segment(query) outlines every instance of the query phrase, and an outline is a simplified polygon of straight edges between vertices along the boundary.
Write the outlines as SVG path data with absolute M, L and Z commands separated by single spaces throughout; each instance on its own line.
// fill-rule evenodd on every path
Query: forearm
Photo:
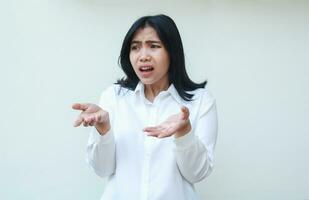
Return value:
M 213 153 L 216 142 L 217 137 L 218 125 L 216 108 L 215 103 L 212 103 L 200 117 L 198 121 L 192 131 L 181 137 L 175 139 L 174 145 L 175 147 L 174 149 L 176 161 L 182 174 L 189 182 L 193 183 L 197 182 L 201 180 L 210 174 L 213 169 Z
M 101 135 L 94 129 L 91 134 L 88 141 L 87 148 L 87 157 L 86 159 L 88 163 L 92 168 L 95 172 L 98 175 L 102 177 L 108 176 L 114 173 L 115 169 L 115 144 L 114 137 L 112 129 L 109 129 L 103 136 Z
M 212 161 L 208 155 L 207 150 L 204 145 L 194 134 L 190 132 L 183 137 L 177 138 L 175 141 L 175 146 L 174 150 L 176 161 L 181 173 L 189 182 L 194 183 L 198 182 L 205 178 L 211 171 L 213 166 Z

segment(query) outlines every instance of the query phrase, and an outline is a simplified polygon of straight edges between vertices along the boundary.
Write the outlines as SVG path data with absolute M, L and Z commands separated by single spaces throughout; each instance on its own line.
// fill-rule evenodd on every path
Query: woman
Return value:
M 198 199 L 194 189 L 194 183 L 198 182 L 205 178 L 213 170 L 213 152 L 217 135 L 217 118 L 215 100 L 205 88 L 206 82 L 197 84 L 190 80 L 186 72 L 183 48 L 181 38 L 175 23 L 171 18 L 165 15 L 157 15 L 155 16 L 146 16 L 139 19 L 132 25 L 124 39 L 119 60 L 126 77 L 121 79 L 117 83 L 105 90 L 102 94 L 99 106 L 92 104 L 74 104 L 72 108 L 82 111 L 74 125 L 94 126 L 87 145 L 87 161 L 96 173 L 102 177 L 109 177 L 102 199 L 109 200 L 191 200 Z

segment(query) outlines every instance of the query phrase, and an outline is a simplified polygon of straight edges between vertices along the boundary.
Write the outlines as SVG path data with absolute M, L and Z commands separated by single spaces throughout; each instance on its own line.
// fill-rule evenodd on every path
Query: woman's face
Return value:
M 151 26 L 147 26 L 142 29 L 137 30 L 132 40 L 130 50 L 130 62 L 133 67 L 135 72 L 142 83 L 148 85 L 154 85 L 165 86 L 169 84 L 168 75 L 168 71 L 170 62 L 168 53 L 162 42 L 160 40 L 155 30 Z

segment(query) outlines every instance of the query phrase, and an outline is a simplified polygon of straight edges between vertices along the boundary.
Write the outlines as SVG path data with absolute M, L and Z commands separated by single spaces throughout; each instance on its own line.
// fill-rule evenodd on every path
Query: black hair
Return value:
M 116 84 L 120 84 L 122 87 L 134 90 L 138 84 L 139 80 L 131 64 L 129 56 L 130 52 L 130 48 L 133 37 L 136 31 L 147 26 L 149 26 L 155 29 L 160 39 L 164 46 L 167 50 L 170 59 L 170 63 L 168 72 L 169 84 L 173 84 L 178 93 L 184 100 L 188 101 L 192 100 L 193 95 L 187 92 L 200 88 L 204 88 L 207 82 L 207 81 L 200 83 L 196 83 L 191 80 L 188 75 L 185 68 L 185 61 L 183 47 L 181 38 L 177 27 L 173 19 L 166 15 L 160 14 L 161 15 L 147 16 L 142 17 L 135 21 L 128 31 L 123 41 L 121 50 L 118 62 L 120 66 L 124 72 L 126 76 L 121 79 L 117 80 Z

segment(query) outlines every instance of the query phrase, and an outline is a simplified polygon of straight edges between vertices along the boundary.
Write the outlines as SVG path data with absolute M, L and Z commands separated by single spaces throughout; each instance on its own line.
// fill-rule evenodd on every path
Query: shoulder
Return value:
M 193 103 L 195 109 L 197 109 L 198 116 L 200 117 L 212 110 L 216 111 L 216 100 L 213 94 L 206 88 L 200 88 L 193 91 L 192 92 L 194 95 L 192 99 L 192 103 Z
M 115 109 L 122 95 L 123 97 L 124 95 L 128 89 L 124 88 L 123 88 L 118 84 L 114 84 L 105 88 L 102 92 L 100 98 L 99 105 L 106 110 L 111 113 L 115 110 Z
M 132 92 L 132 90 L 122 87 L 118 84 L 114 84 L 112 85 L 111 85 L 104 89 L 101 95 L 101 98 L 104 97 L 116 98 L 127 95 L 128 93 Z
M 189 109 L 196 110 L 193 112 L 200 113 L 199 115 L 203 115 L 201 114 L 206 113 L 212 108 L 215 107 L 216 102 L 215 98 L 212 93 L 207 89 L 209 88 L 199 88 L 192 91 L 189 91 L 188 93 L 193 95 L 191 101 L 185 101 L 184 105 L 186 105 Z
M 199 88 L 195 90 L 188 93 L 195 95 L 192 98 L 193 101 L 203 101 L 204 103 L 209 102 L 209 103 L 214 102 L 215 102 L 215 98 L 212 93 L 207 89 L 209 88 Z

